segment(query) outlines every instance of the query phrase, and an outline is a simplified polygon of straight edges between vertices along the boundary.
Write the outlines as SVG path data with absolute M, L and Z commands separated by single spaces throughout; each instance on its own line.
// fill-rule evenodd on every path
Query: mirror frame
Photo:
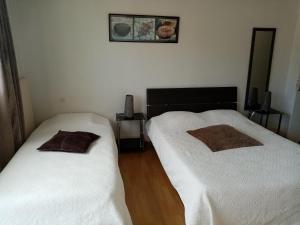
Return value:
M 272 35 L 272 39 L 271 48 L 269 54 L 270 56 L 268 64 L 267 79 L 265 90 L 266 91 L 268 91 L 269 87 L 270 77 L 272 65 L 273 55 L 274 48 L 275 42 L 277 28 L 260 28 L 254 27 L 252 33 L 252 38 L 251 45 L 250 56 L 248 72 L 247 84 L 246 89 L 246 93 L 244 105 L 244 110 L 250 110 L 250 106 L 249 108 L 247 104 L 248 101 L 250 84 L 252 71 L 253 61 L 254 50 L 255 46 L 256 36 L 256 32 L 261 31 L 268 31 L 273 33 Z

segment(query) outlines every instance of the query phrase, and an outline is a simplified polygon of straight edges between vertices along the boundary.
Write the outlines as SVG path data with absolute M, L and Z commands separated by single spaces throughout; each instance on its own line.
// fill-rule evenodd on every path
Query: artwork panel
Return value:
M 135 17 L 134 22 L 134 40 L 149 41 L 154 41 L 155 39 L 155 18 L 153 17 Z
M 173 19 L 160 17 L 156 19 L 156 40 L 167 41 L 176 41 L 178 33 L 177 34 L 178 28 L 178 21 L 177 19 Z
M 112 40 L 119 41 L 128 41 L 133 40 L 133 17 L 131 16 L 111 16 L 110 19 L 110 28 L 111 36 Z

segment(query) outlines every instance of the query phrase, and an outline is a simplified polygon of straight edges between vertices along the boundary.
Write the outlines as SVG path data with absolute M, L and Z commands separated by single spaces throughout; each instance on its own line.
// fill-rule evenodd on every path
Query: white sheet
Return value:
M 216 110 L 197 114 L 188 112 L 170 112 L 151 119 L 147 126 L 149 136 L 157 152 L 162 164 L 172 183 L 178 192 L 185 206 L 185 213 L 186 225 L 300 225 L 300 146 L 289 141 L 255 124 L 237 112 L 229 110 Z M 190 129 L 195 129 L 218 124 L 228 124 L 263 143 L 265 146 L 234 149 L 214 153 L 202 142 L 185 132 Z
M 125 202 L 123 185 L 118 166 L 116 146 L 112 129 L 108 120 L 95 114 L 84 114 L 62 114 L 46 121 L 37 128 L 3 171 L 0 175 L 0 225 L 7 225 L 127 225 L 131 225 L 131 220 Z M 38 152 L 37 148 L 52 137 L 59 129 L 69 131 L 89 131 L 102 136 L 95 142 L 87 154 L 83 154 L 56 152 Z

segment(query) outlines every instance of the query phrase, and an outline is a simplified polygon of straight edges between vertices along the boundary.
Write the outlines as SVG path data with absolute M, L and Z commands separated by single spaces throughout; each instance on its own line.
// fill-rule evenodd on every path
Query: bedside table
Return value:
M 277 134 L 281 133 L 280 132 L 281 123 L 283 114 L 284 113 L 277 110 L 271 108 L 269 112 L 266 112 L 262 110 L 250 110 L 248 116 L 249 119 L 251 120 L 252 117 L 256 114 L 260 115 L 260 125 L 263 125 L 263 119 L 264 115 L 266 117 L 264 127 L 267 128 L 269 119 L 270 114 L 271 115 L 277 115 L 279 116 L 278 119 Z
M 144 149 L 144 122 L 146 118 L 145 117 L 143 113 L 135 113 L 133 117 L 131 118 L 126 117 L 123 113 L 117 113 L 116 115 L 117 129 L 117 143 L 119 152 L 129 150 L 136 150 L 143 151 Z M 120 138 L 120 130 L 121 122 L 123 121 L 139 121 L 139 134 L 140 134 L 138 138 Z

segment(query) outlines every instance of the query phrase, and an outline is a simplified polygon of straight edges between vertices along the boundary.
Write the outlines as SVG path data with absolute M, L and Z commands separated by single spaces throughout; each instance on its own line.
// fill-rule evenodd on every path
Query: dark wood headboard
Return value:
M 209 110 L 218 109 L 230 109 L 237 110 L 237 87 L 203 87 L 198 88 L 155 88 L 147 89 L 147 118 L 149 119 L 153 117 L 169 111 L 182 111 L 201 112 Z

